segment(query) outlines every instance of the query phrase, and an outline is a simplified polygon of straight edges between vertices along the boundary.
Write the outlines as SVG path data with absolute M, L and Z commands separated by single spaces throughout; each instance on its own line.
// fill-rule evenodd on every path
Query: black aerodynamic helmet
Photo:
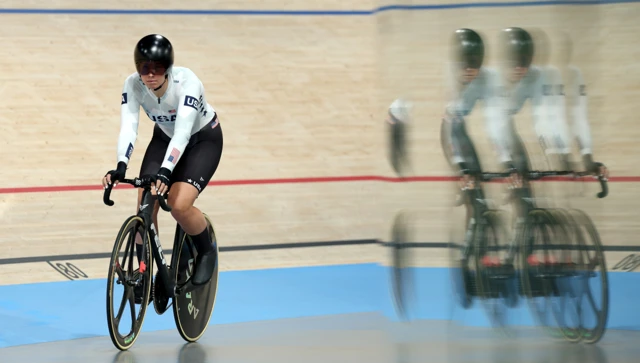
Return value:
M 139 40 L 134 49 L 134 60 L 136 68 L 141 75 L 147 74 L 149 69 L 145 69 L 144 65 L 150 63 L 154 63 L 157 70 L 160 65 L 165 71 L 170 69 L 173 65 L 174 61 L 174 53 L 173 46 L 167 38 L 158 34 L 150 34 Z
M 481 67 L 483 63 L 485 50 L 483 40 L 477 32 L 473 30 L 465 28 L 462 28 L 455 31 L 452 37 L 452 45 L 451 43 L 453 61 L 460 63 L 464 67 L 477 69 Z
M 500 36 L 500 43 L 503 48 L 503 54 L 506 60 L 512 63 L 513 66 L 525 67 L 525 68 L 529 67 L 532 61 L 534 53 L 534 42 L 528 31 L 518 27 L 511 27 L 502 30 Z

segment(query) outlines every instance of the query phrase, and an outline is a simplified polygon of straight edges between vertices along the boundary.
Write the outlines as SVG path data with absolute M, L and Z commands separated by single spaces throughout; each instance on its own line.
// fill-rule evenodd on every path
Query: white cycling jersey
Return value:
M 533 122 L 533 126 L 544 152 L 550 154 L 568 154 L 570 150 L 570 136 L 566 119 L 564 93 L 561 77 L 558 69 L 550 66 L 545 67 L 531 66 L 525 76 L 509 90 L 505 90 L 507 112 L 510 117 L 520 112 L 526 101 L 530 99 Z
M 453 122 L 464 122 L 464 117 L 470 114 L 478 102 L 482 100 L 486 130 L 490 139 L 495 146 L 498 156 L 502 162 L 510 161 L 510 131 L 505 111 L 506 106 L 499 74 L 496 70 L 488 67 L 482 67 L 476 77 L 464 87 L 460 85 L 455 77 L 457 76 L 453 70 L 448 75 L 450 100 L 445 109 L 445 132 L 443 136 L 447 138 L 448 143 L 452 148 L 453 163 L 463 162 L 463 156 L 461 152 L 455 149 L 453 140 L 454 136 Z
M 189 142 L 191 135 L 195 134 L 212 120 L 215 115 L 215 111 L 206 99 L 204 86 L 198 77 L 188 68 L 173 66 L 167 79 L 168 87 L 164 95 L 160 99 L 143 83 L 138 73 L 134 73 L 126 78 L 122 92 L 121 109 L 121 126 L 117 149 L 117 160 L 128 164 L 134 148 L 138 133 L 140 106 L 148 116 L 171 139 L 161 166 L 173 171 Z
M 444 118 L 447 123 L 463 122 L 463 117 L 471 113 L 478 101 L 483 101 L 486 130 L 502 162 L 510 161 L 515 127 L 511 125 L 514 116 L 520 112 L 528 99 L 531 103 L 533 126 L 544 152 L 550 154 L 570 154 L 572 136 L 576 138 L 582 154 L 591 153 L 592 144 L 589 124 L 587 117 L 587 108 L 586 89 L 581 72 L 575 67 L 569 67 L 568 78 L 566 88 L 558 68 L 550 66 L 531 66 L 527 74 L 519 81 L 508 89 L 499 72 L 491 68 L 482 67 L 477 77 L 464 87 L 460 87 L 457 83 L 455 72 L 449 73 L 449 91 L 452 96 L 445 110 L 448 116 L 461 116 Z M 454 149 L 453 162 L 462 162 L 462 155 Z M 453 128 L 449 127 L 445 135 L 449 140 L 450 146 L 453 136 Z M 570 111 L 571 126 L 567 121 L 567 104 Z
M 592 154 L 592 148 L 591 130 L 588 120 L 588 110 L 586 85 L 580 69 L 574 66 L 568 66 L 568 76 L 566 82 L 566 96 L 568 97 L 569 113 L 569 117 L 572 121 L 571 124 L 574 136 L 577 140 L 581 154 Z

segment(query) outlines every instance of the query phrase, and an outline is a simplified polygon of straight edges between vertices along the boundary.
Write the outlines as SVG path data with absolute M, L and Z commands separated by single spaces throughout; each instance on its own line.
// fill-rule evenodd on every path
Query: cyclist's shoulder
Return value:
M 191 69 L 186 67 L 182 67 L 174 66 L 172 69 L 172 76 L 174 80 L 184 84 L 200 84 L 202 83 L 200 79 L 196 73 Z
M 124 85 L 127 90 L 133 92 L 139 92 L 143 90 L 144 84 L 140 78 L 140 77 L 137 72 L 134 72 L 127 76 L 124 81 Z
M 492 67 L 482 67 L 479 73 L 479 77 L 482 81 L 483 87 L 487 94 L 496 95 L 500 94 L 499 90 L 503 88 L 502 75 L 500 71 L 496 68 Z

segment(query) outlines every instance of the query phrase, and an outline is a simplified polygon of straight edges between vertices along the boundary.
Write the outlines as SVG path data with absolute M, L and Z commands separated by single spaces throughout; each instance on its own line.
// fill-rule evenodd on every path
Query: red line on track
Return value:
M 230 180 L 212 181 L 207 185 L 212 186 L 258 185 L 273 184 L 289 184 L 312 183 L 349 182 L 377 181 L 380 182 L 444 182 L 457 180 L 457 177 L 445 176 L 428 176 L 408 177 L 404 178 L 377 176 L 369 175 L 371 176 L 352 176 L 318 177 L 289 178 Z M 0 194 L 36 193 L 47 192 L 63 192 L 80 191 L 103 190 L 102 186 L 98 184 L 94 185 L 54 186 L 18 187 L 0 188 Z M 640 176 L 620 176 L 618 177 L 610 177 L 609 182 L 640 182 Z M 570 181 L 570 178 L 554 179 L 550 178 L 544 180 L 559 180 Z M 588 178 L 584 181 L 597 182 L 595 178 Z M 122 185 L 117 188 L 133 188 L 129 185 Z

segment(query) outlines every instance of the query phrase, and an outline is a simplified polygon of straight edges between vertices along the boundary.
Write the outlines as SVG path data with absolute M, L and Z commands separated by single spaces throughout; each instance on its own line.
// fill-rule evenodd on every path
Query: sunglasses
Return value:
M 162 64 L 155 62 L 143 62 L 145 63 L 141 63 L 137 64 L 137 70 L 139 74 L 145 76 L 151 73 L 155 75 L 163 75 L 166 71 L 166 66 L 165 68 Z

